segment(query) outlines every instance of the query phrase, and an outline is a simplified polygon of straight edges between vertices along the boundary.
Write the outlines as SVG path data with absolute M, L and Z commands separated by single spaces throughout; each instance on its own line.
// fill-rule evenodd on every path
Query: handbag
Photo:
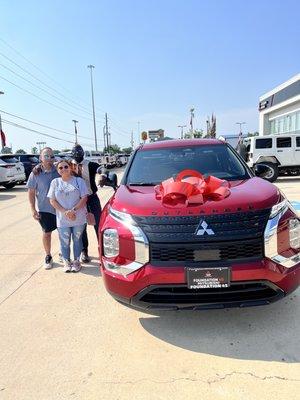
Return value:
M 88 211 L 86 216 L 87 220 L 87 224 L 90 225 L 94 226 L 96 225 L 96 221 L 93 213 L 89 212 Z

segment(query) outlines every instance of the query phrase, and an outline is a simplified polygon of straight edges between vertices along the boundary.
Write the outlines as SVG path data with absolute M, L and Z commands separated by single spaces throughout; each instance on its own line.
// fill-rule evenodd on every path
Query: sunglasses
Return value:
M 63 165 L 65 166 L 59 166 L 58 169 L 61 170 L 65 169 L 69 169 L 69 166 L 67 165 Z
M 48 160 L 56 158 L 52 155 L 44 154 L 43 157 L 45 160 Z

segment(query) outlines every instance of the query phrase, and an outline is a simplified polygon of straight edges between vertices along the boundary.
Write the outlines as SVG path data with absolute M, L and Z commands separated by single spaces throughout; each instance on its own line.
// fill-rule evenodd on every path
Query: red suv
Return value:
M 292 292 L 298 287 L 300 279 L 300 220 L 292 206 L 276 186 L 260 178 L 267 171 L 260 165 L 253 173 L 229 144 L 213 139 L 205 139 L 162 141 L 141 146 L 133 154 L 127 166 L 119 188 L 103 210 L 99 231 L 99 248 L 102 275 L 107 291 L 119 301 L 144 309 L 162 309 L 166 310 L 241 307 L 269 304 Z M 209 195 L 201 201 L 189 202 L 187 192 L 179 193 L 178 202 L 172 200 L 172 192 L 169 203 L 164 201 L 163 187 L 180 173 L 186 169 L 203 174 L 204 181 L 194 176 L 191 182 L 209 185 L 211 177 L 219 178 L 228 193 L 222 198 Z

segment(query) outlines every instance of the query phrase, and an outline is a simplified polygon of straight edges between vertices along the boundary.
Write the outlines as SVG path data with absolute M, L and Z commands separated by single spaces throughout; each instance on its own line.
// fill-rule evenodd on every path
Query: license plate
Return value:
M 187 282 L 189 289 L 202 289 L 221 288 L 225 288 L 230 286 L 230 280 L 231 272 L 230 268 L 226 267 L 212 268 L 194 268 L 186 268 Z

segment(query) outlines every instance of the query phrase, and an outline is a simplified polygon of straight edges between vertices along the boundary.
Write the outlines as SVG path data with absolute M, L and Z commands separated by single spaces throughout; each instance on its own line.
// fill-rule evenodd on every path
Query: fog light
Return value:
M 300 247 L 300 221 L 297 219 L 293 219 L 289 220 L 289 236 L 290 244 L 291 248 L 295 249 L 299 249 Z
M 119 237 L 118 233 L 116 229 L 106 229 L 103 234 L 103 247 L 104 255 L 107 257 L 113 257 L 118 256 L 119 252 Z

